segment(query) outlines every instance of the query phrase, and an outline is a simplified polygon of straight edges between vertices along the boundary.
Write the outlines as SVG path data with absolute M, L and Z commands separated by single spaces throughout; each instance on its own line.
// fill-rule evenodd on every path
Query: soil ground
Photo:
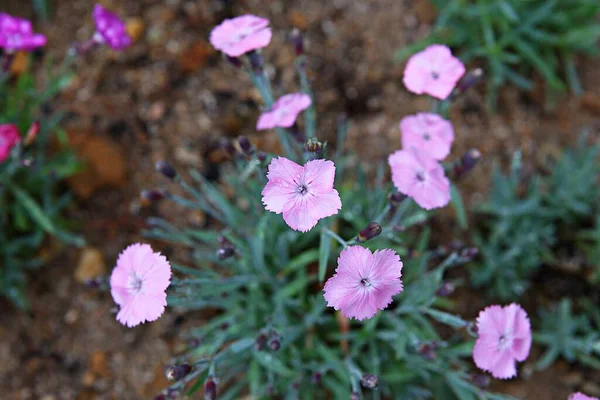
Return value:
M 77 77 L 56 106 L 71 112 L 66 127 L 71 135 L 101 143 L 92 153 L 106 149 L 106 169 L 120 164 L 112 159 L 124 160 L 124 177 L 111 180 L 105 186 L 91 178 L 78 186 L 80 197 L 72 216 L 79 220 L 90 245 L 102 253 L 107 274 L 121 249 L 138 238 L 146 216 L 155 213 L 175 222 L 190 219 L 168 204 L 152 210 L 140 209 L 138 199 L 140 190 L 158 186 L 163 182 L 154 171 L 154 161 L 168 158 L 178 169 L 197 168 L 210 175 L 216 156 L 212 150 L 221 137 L 249 136 L 257 145 L 272 148 L 272 135 L 257 135 L 253 127 L 259 112 L 258 94 L 247 79 L 213 51 L 207 40 L 210 29 L 224 18 L 249 12 L 270 18 L 274 33 L 272 44 L 263 52 L 267 61 L 274 66 L 272 73 L 278 95 L 297 88 L 292 49 L 287 40 L 292 26 L 307 32 L 307 54 L 319 112 L 319 138 L 333 140 L 334 124 L 341 112 L 347 112 L 352 122 L 348 145 L 374 166 L 400 145 L 398 122 L 405 115 L 430 108 L 426 100 L 409 94 L 401 84 L 403 65 L 391 62 L 393 52 L 427 35 L 434 15 L 426 1 L 370 0 L 359 1 L 271 0 L 226 1 L 222 0 L 108 0 L 99 2 L 126 17 L 138 36 L 133 47 L 121 55 L 102 48 L 77 62 Z M 65 248 L 52 264 L 30 275 L 31 311 L 22 314 L 5 302 L 0 302 L 0 399 L 147 399 L 165 386 L 162 368 L 176 350 L 183 320 L 169 312 L 157 322 L 128 330 L 114 320 L 114 304 L 108 293 L 87 289 L 75 280 L 82 250 Z M 480 200 L 487 189 L 489 172 L 495 160 L 505 160 L 514 150 L 523 149 L 525 160 L 533 167 L 572 143 L 583 128 L 600 137 L 600 61 L 580 60 L 579 69 L 588 102 L 565 94 L 554 110 L 545 110 L 543 91 L 525 95 L 510 87 L 502 92 L 497 114 L 486 111 L 483 91 L 471 91 L 454 105 L 451 114 L 457 137 L 453 152 L 457 156 L 473 146 L 483 151 L 483 162 L 462 186 L 468 204 Z M 561 362 L 540 374 L 525 363 L 526 379 L 496 384 L 495 389 L 526 399 L 563 399 L 585 379 L 576 367 Z M 54 0 L 52 20 L 42 30 L 49 35 L 49 53 L 59 58 L 73 41 L 88 39 L 94 30 L 90 15 L 94 0 Z M 23 15 L 32 15 L 28 7 L 18 0 L 5 0 L 9 11 Z M 454 225 L 447 225 L 443 235 L 459 234 Z M 467 316 L 473 317 L 476 309 L 467 309 Z

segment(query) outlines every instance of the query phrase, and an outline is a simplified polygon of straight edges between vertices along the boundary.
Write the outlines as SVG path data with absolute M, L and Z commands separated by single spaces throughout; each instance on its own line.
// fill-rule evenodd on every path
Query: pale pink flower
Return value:
M 37 34 L 33 33 L 31 22 L 25 19 L 17 18 L 5 13 L 0 13 L 0 48 L 4 48 L 6 52 L 11 53 L 18 51 L 30 51 L 36 48 L 44 46 L 46 43 L 46 37 L 41 34 Z
M 276 127 L 280 127 L 287 128 L 292 126 L 296 120 L 299 114 L 310 106 L 312 102 L 310 96 L 303 93 L 292 93 L 280 97 L 272 106 L 270 110 L 262 113 L 258 120 L 256 128 L 258 130 L 272 129 Z
M 262 192 L 262 200 L 266 210 L 274 212 L 278 214 L 282 213 L 285 221 L 292 229 L 305 232 L 313 228 L 320 219 L 336 214 L 341 208 L 341 200 L 338 192 L 334 188 L 335 164 L 331 161 L 322 159 L 309 161 L 303 167 L 284 157 L 273 158 L 268 167 L 268 182 Z
M 598 398 L 585 395 L 580 392 L 578 392 L 570 394 L 568 400 L 599 400 Z
M 115 50 L 123 50 L 132 44 L 132 40 L 127 32 L 125 23 L 115 14 L 107 10 L 99 4 L 96 4 L 93 11 L 93 16 L 96 26 L 96 32 L 94 36 L 95 41 L 102 44 L 104 43 Z
M 480 312 L 477 321 L 478 338 L 475 343 L 473 357 L 476 365 L 481 369 L 490 372 L 496 379 L 507 379 L 517 376 L 516 361 L 522 362 L 528 357 L 532 341 L 530 322 L 526 313 L 519 305 L 514 303 L 507 306 L 492 305 Z
M 339 254 L 337 271 L 326 283 L 324 287 L 324 297 L 329 306 L 341 311 L 344 316 L 361 320 L 373 317 L 378 311 L 386 308 L 393 301 L 393 296 L 401 292 L 403 288 L 400 278 L 403 265 L 398 255 L 392 250 L 388 249 L 375 251 L 373 254 L 369 249 L 359 246 L 349 246 Z
M 230 19 L 226 19 L 219 25 L 212 30 L 210 34 L 210 43 L 217 49 L 232 57 L 238 57 L 248 52 L 265 47 L 270 43 L 272 36 L 272 32 L 270 28 L 268 19 L 263 18 L 252 15 L 245 15 Z
M 416 94 L 428 94 L 441 100 L 446 99 L 454 89 L 457 82 L 465 74 L 465 68 L 462 62 L 457 58 L 453 56 L 450 50 L 447 46 L 434 44 L 413 55 L 408 61 L 404 73 L 403 81 L 407 89 Z
M 402 147 L 406 149 L 412 147 L 425 151 L 430 155 L 437 160 L 442 160 L 448 156 L 454 139 L 454 131 L 451 123 L 437 114 L 431 113 L 419 113 L 414 115 L 410 115 L 403 118 L 400 123 L 400 127 L 402 134 Z
M 13 124 L 0 124 L 0 163 L 7 159 L 12 149 L 20 140 L 20 135 L 17 127 Z
M 412 198 L 421 207 L 428 210 L 446 206 L 450 200 L 450 183 L 445 175 L 443 166 L 439 162 L 423 151 L 413 147 L 406 150 L 400 150 L 390 155 L 388 161 L 390 165 L 392 173 L 392 180 L 397 189 L 402 193 Z
M 166 258 L 159 253 L 154 253 L 149 244 L 131 244 L 120 254 L 110 279 L 111 293 L 116 303 L 121 307 L 116 319 L 127 327 L 132 327 L 144 322 L 157 320 L 163 314 L 166 304 L 166 290 L 170 283 L 171 271 L 170 265 Z

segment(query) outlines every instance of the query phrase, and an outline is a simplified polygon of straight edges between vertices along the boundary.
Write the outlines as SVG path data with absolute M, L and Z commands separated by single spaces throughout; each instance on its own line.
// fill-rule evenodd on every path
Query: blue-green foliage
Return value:
M 37 253 L 49 236 L 54 236 L 67 243 L 81 245 L 82 239 L 71 234 L 68 230 L 69 224 L 63 216 L 64 211 L 71 201 L 71 196 L 61 185 L 65 178 L 73 174 L 79 165 L 73 153 L 67 150 L 50 151 L 52 146 L 64 148 L 66 138 L 59 126 L 62 117 L 60 113 L 45 114 L 44 107 L 64 87 L 68 80 L 68 75 L 53 76 L 49 74 L 50 79 L 47 88 L 38 89 L 32 72 L 23 72 L 13 83 L 6 76 L 0 77 L 0 123 L 16 123 L 25 140 L 25 133 L 35 121 L 40 121 L 40 131 L 36 139 L 29 145 L 24 145 L 24 140 L 14 148 L 9 158 L 0 164 L 0 294 L 9 298 L 13 303 L 22 308 L 27 307 L 27 300 L 24 295 L 26 270 L 38 267 L 42 264 Z

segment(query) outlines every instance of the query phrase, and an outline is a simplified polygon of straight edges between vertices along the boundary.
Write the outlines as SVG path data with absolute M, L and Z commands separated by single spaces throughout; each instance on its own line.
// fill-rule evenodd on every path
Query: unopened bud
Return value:
M 208 377 L 204 384 L 204 399 L 207 400 L 216 400 L 217 396 L 217 391 L 216 384 L 212 377 Z
M 472 379 L 473 383 L 478 387 L 482 389 L 484 389 L 488 387 L 491 383 L 491 379 L 487 375 L 481 374 L 473 374 Z
M 320 383 L 322 379 L 322 373 L 318 371 L 317 371 L 312 374 L 311 379 L 312 384 L 316 385 Z
M 371 374 L 364 374 L 361 379 L 361 384 L 364 388 L 371 389 L 375 389 L 378 385 L 379 381 L 379 377 L 377 375 Z
M 173 179 L 178 176 L 176 171 L 170 164 L 165 161 L 162 160 L 155 163 L 155 169 L 166 177 L 170 179 Z
M 268 340 L 267 336 L 264 334 L 262 333 L 256 338 L 255 345 L 256 350 L 260 350 L 258 351 L 264 350 Z
M 477 68 L 467 72 L 457 85 L 454 97 L 458 95 L 462 94 L 471 88 L 478 84 L 483 80 L 484 74 L 483 70 L 481 68 Z
M 301 32 L 298 28 L 294 28 L 291 33 L 290 38 L 291 41 L 294 47 L 294 49 L 296 56 L 300 56 L 304 54 L 304 40 L 303 36 Z
M 437 355 L 436 351 L 438 347 L 438 346 L 432 343 L 424 343 L 419 346 L 418 351 L 425 359 L 432 361 L 436 359 Z
M 216 253 L 218 259 L 221 260 L 225 260 L 231 257 L 235 254 L 235 248 L 231 246 L 227 246 L 225 247 L 219 248 Z
M 169 381 L 178 381 L 182 379 L 189 374 L 192 370 L 192 366 L 188 364 L 182 364 L 169 366 L 165 369 L 165 375 Z
M 231 141 L 231 140 L 223 138 L 220 143 L 220 146 L 227 155 L 231 157 L 235 156 L 236 152 L 236 149 L 234 145 Z
M 352 392 L 350 398 L 350 400 L 360 400 L 360 396 L 359 393 L 355 392 Z
M 237 145 L 240 152 L 246 155 L 250 155 L 254 153 L 254 149 L 251 143 L 247 137 L 243 136 L 239 136 L 237 140 Z
M 279 337 L 275 337 L 271 339 L 270 339 L 268 344 L 271 351 L 277 351 L 280 349 L 281 345 Z
M 477 164 L 481 158 L 481 153 L 476 149 L 470 149 L 462 156 L 459 162 L 455 164 L 452 170 L 452 174 L 454 179 L 460 179 L 467 175 Z
M 323 150 L 325 147 L 326 143 L 320 141 L 316 138 L 314 137 L 307 140 L 304 145 L 304 150 L 307 152 L 311 152 L 319 154 L 321 154 Z
M 161 189 L 154 189 L 150 190 L 143 190 L 141 193 L 141 199 L 148 202 L 156 202 L 162 200 L 165 196 L 165 191 Z
M 389 197 L 390 204 L 394 207 L 398 207 L 407 197 L 408 196 L 404 194 L 399 192 L 394 192 L 396 193 L 392 193 Z
M 465 259 L 465 261 L 470 261 L 474 259 L 478 256 L 479 252 L 478 248 L 474 247 L 467 247 L 462 250 L 460 254 L 461 258 Z
M 441 285 L 436 292 L 437 296 L 444 297 L 451 296 L 449 295 L 453 294 L 456 288 L 453 282 L 449 281 L 445 281 Z
M 360 242 L 365 242 L 381 234 L 382 232 L 382 228 L 380 224 L 376 222 L 370 222 L 365 228 L 361 230 L 357 236 L 357 241 Z
M 239 58 L 238 57 L 234 57 L 227 55 L 226 54 L 226 58 L 234 67 L 239 68 L 243 67 L 242 66 L 242 64 Z
M 262 72 L 264 64 L 264 60 L 262 56 L 259 52 L 255 51 L 252 51 L 248 53 L 248 57 L 250 62 L 250 64 L 253 70 L 258 73 Z
M 256 155 L 257 158 L 260 163 L 264 163 L 266 161 L 267 155 L 265 152 L 261 151 L 258 151 Z
M 24 141 L 24 145 L 27 146 L 33 143 L 35 139 L 40 131 L 40 122 L 38 121 L 34 121 L 28 130 Z

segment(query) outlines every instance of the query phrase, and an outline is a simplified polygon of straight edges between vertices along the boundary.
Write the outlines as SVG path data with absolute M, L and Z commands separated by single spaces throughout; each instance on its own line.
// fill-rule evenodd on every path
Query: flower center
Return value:
M 425 173 L 422 171 L 420 171 L 416 173 L 416 177 L 417 181 L 421 182 L 425 181 Z
M 430 134 L 427 132 L 423 133 L 423 136 L 422 136 L 425 141 L 429 141 L 431 138 Z
M 431 72 L 431 76 L 433 80 L 435 80 L 439 79 L 439 74 L 436 72 Z
M 302 184 L 297 187 L 297 192 L 302 195 L 306 194 L 308 190 L 308 188 L 303 184 Z
M 512 342 L 512 334 L 510 333 L 503 333 L 500 337 L 498 343 L 498 348 L 499 350 L 503 350 L 511 346 Z
M 365 287 L 371 287 L 372 285 L 368 278 L 362 278 L 360 282 L 361 282 L 361 284 Z
M 134 273 L 133 272 L 130 276 L 129 285 L 128 284 L 131 293 L 137 293 L 141 291 L 143 284 L 143 280 L 139 277 Z

